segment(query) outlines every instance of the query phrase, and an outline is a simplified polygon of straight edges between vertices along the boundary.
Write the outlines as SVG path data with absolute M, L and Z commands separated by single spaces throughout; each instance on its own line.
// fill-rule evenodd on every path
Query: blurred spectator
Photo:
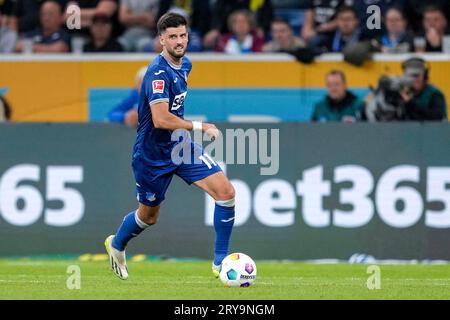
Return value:
M 336 16 L 338 8 L 348 3 L 349 0 L 307 0 L 305 19 L 301 32 L 302 38 L 306 40 L 311 47 L 316 47 L 323 42 L 336 30 L 337 26 Z
M 145 75 L 148 67 L 146 66 L 140 69 L 136 75 L 136 84 L 134 89 L 130 91 L 129 95 L 121 102 L 108 114 L 108 118 L 110 122 L 119 123 L 123 123 L 130 127 L 137 127 L 138 119 L 138 107 L 139 97 L 142 85 L 142 82 Z
M 16 31 L 11 27 L 12 13 L 12 4 L 11 0 L 0 0 L 0 53 L 10 53 L 14 52 L 16 43 L 18 36 Z
M 406 120 L 430 121 L 431 120 L 447 120 L 447 108 L 445 98 L 442 92 L 434 86 L 428 83 L 429 79 L 429 69 L 425 61 L 420 58 L 410 58 L 401 65 L 405 76 L 414 79 L 413 87 L 411 91 L 403 90 L 400 93 L 402 98 L 405 103 Z
M 23 33 L 31 32 L 39 28 L 39 24 L 40 18 L 39 16 L 40 12 L 40 8 L 43 3 L 48 0 L 13 0 L 14 3 L 13 8 L 13 14 L 12 27 L 18 32 L 22 34 Z M 68 0 L 57 0 L 63 9 L 67 1 Z
M 263 52 L 282 52 L 293 51 L 299 48 L 303 48 L 307 45 L 302 39 L 294 36 L 292 28 L 289 23 L 285 19 L 277 17 L 272 21 L 271 26 L 272 41 L 269 42 L 263 46 Z
M 8 103 L 4 97 L 0 96 L 0 123 L 9 121 L 11 116 L 11 109 Z
M 116 35 L 120 34 L 122 28 L 118 21 L 118 0 L 75 0 L 77 1 L 68 0 L 66 8 L 72 5 L 76 5 L 80 8 L 81 16 L 81 30 L 71 30 L 71 34 L 77 34 L 82 35 L 87 37 L 90 32 L 90 27 L 92 24 L 94 15 L 97 13 L 102 13 L 112 18 L 114 29 L 114 34 Z M 66 13 L 65 20 L 67 17 Z
M 323 43 L 326 48 L 329 52 L 342 52 L 346 46 L 355 44 L 362 40 L 362 36 L 361 31 L 359 27 L 359 23 L 358 14 L 354 7 L 344 6 L 339 8 L 337 15 L 336 21 L 337 25 L 337 29 L 332 36 L 329 36 L 327 40 Z
M 255 23 L 252 12 L 246 10 L 239 10 L 232 13 L 229 17 L 229 28 L 231 32 L 221 37 L 216 50 L 220 52 L 224 52 L 229 54 L 233 54 L 257 52 L 261 52 L 264 44 L 264 39 L 258 35 L 258 34 L 255 30 Z
M 110 17 L 103 13 L 98 13 L 94 15 L 90 29 L 91 31 L 91 38 L 89 42 L 85 45 L 83 51 L 86 52 L 122 52 L 124 47 L 114 39 L 112 34 L 113 30 L 112 22 Z
M 445 13 L 447 20 L 450 20 L 450 4 L 449 0 L 407 0 L 406 13 L 407 16 L 412 28 L 415 33 L 419 33 L 423 32 L 423 15 L 426 8 L 430 6 L 434 6 L 442 9 Z
M 257 27 L 255 24 L 255 30 L 258 34 L 258 37 L 263 38 L 265 33 L 270 33 L 270 24 L 273 17 L 273 8 L 270 0 L 217 0 L 213 6 L 212 23 L 211 30 L 205 35 L 203 44 L 206 49 L 212 49 L 216 46 L 221 34 L 225 34 L 231 31 L 229 23 L 228 23 L 230 15 L 237 10 L 249 10 L 256 15 Z
M 408 24 L 406 19 L 401 9 L 393 7 L 387 10 L 385 17 L 386 32 L 381 36 L 380 41 L 381 51 L 385 53 L 406 53 L 414 51 L 414 38 L 412 34 L 408 32 L 407 28 Z
M 443 52 L 443 39 L 447 32 L 448 22 L 443 11 L 438 7 L 434 6 L 430 6 L 425 9 L 424 13 L 423 24 L 425 33 L 426 45 L 425 51 L 430 52 Z
M 396 7 L 403 11 L 408 0 L 352 0 L 347 2 L 348 6 L 350 3 L 357 9 L 360 20 L 361 31 L 365 37 L 369 37 L 374 38 L 380 36 L 385 31 L 383 25 L 381 28 L 369 29 L 367 23 L 372 16 L 374 11 L 368 11 L 368 7 L 375 5 L 380 9 L 382 17 L 386 16 L 387 11 L 391 8 Z
M 346 78 L 344 72 L 337 70 L 333 70 L 326 75 L 327 96 L 316 104 L 311 120 L 317 122 L 339 121 L 344 122 L 356 122 L 359 117 L 359 113 L 364 104 L 365 103 L 347 89 Z
M 119 12 L 119 21 L 127 28 L 119 39 L 119 41 L 127 51 L 137 51 L 142 52 L 146 46 L 148 46 L 153 40 L 156 34 L 156 22 L 158 11 L 159 0 L 121 0 Z
M 70 37 L 64 30 L 62 27 L 62 19 L 63 15 L 61 6 L 58 1 L 48 0 L 43 3 L 40 9 L 40 27 L 33 31 L 25 34 L 24 39 L 32 39 L 33 44 L 32 47 L 32 52 L 39 53 L 59 53 L 68 52 L 70 47 Z M 23 37 L 16 45 L 16 51 L 21 52 L 26 49 Z
M 184 11 L 183 16 L 188 17 L 190 32 L 190 36 L 193 33 L 197 33 L 201 37 L 207 33 L 210 29 L 211 21 L 211 9 L 210 0 L 164 0 L 160 2 L 160 8 L 158 18 L 167 12 L 172 11 L 176 9 Z M 178 10 L 177 14 L 178 13 L 182 14 Z

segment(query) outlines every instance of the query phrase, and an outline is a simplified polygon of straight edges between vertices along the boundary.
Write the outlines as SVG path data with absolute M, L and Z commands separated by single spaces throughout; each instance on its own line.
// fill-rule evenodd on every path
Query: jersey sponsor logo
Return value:
M 162 70 L 160 70 L 156 72 L 155 71 L 154 75 L 158 75 L 163 73 L 166 71 Z
M 178 80 L 177 76 L 174 81 L 174 83 L 177 83 Z
M 178 95 L 176 95 L 173 101 L 172 105 L 171 110 L 178 110 L 179 108 L 184 106 L 184 102 L 187 94 L 187 91 L 184 92 Z
M 165 81 L 163 80 L 153 80 L 152 83 L 153 93 L 164 93 Z

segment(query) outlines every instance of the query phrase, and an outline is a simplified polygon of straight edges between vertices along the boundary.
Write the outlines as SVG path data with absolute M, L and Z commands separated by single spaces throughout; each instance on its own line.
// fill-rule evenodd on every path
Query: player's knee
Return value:
M 145 207 L 145 210 L 144 208 L 140 208 L 139 211 L 139 218 L 146 224 L 150 226 L 155 224 L 158 222 L 159 214 L 159 208 L 156 209 L 156 208 Z
M 144 223 L 150 226 L 153 225 L 155 225 L 158 221 L 158 215 L 154 213 L 146 213 L 148 214 L 144 214 L 141 218 Z
M 150 216 L 146 217 L 144 222 L 148 225 L 151 226 L 151 225 L 155 225 L 158 221 L 158 217 L 156 216 Z
M 233 199 L 235 198 L 235 190 L 231 183 L 229 183 L 219 191 L 218 192 L 215 200 L 222 201 Z

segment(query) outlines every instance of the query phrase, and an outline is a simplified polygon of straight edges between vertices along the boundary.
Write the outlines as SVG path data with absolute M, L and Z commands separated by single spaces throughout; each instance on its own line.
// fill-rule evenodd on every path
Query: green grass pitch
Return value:
M 0 263 L 0 299 L 177 299 L 186 300 L 209 299 L 248 299 L 253 300 L 276 299 L 450 299 L 450 265 L 380 265 L 381 275 L 381 288 L 373 290 L 367 289 L 367 280 L 369 276 L 366 265 L 337 264 L 333 265 L 322 265 L 293 262 L 257 262 L 258 274 L 255 284 L 248 288 L 225 288 L 220 281 L 212 276 L 209 261 L 146 261 L 129 263 L 130 278 L 125 281 L 119 279 L 110 271 L 108 261 L 46 260 L 3 259 Z M 69 265 L 78 265 L 81 271 L 81 289 L 68 290 L 66 283 L 70 275 L 67 271 Z

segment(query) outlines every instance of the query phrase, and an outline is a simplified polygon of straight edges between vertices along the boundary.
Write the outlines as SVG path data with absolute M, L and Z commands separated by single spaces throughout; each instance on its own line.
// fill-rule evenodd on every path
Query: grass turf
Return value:
M 247 288 L 227 288 L 211 275 L 210 261 L 149 261 L 129 263 L 130 278 L 126 281 L 120 280 L 110 271 L 108 262 L 88 262 L 57 260 L 41 260 L 3 259 L 0 263 L 0 299 L 175 299 L 186 300 L 209 299 L 345 299 L 450 299 L 450 265 L 381 265 L 381 290 L 369 290 L 366 284 L 369 276 L 366 265 L 339 264 L 335 265 L 318 265 L 293 262 L 258 262 L 258 276 L 254 286 Z M 66 271 L 69 265 L 78 265 L 81 271 L 81 290 L 67 290 L 66 282 L 70 275 Z

